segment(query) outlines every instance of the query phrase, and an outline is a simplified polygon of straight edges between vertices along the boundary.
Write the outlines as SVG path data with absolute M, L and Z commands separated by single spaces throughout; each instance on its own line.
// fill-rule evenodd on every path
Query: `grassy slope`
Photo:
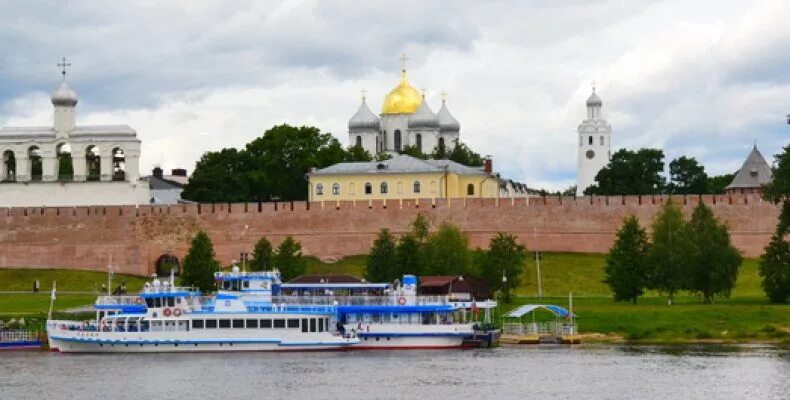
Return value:
M 746 260 L 742 268 L 737 285 L 731 299 L 719 299 L 716 304 L 702 304 L 698 298 L 683 293 L 672 307 L 666 306 L 666 299 L 650 292 L 637 305 L 613 302 L 607 287 L 601 283 L 605 256 L 595 254 L 544 254 L 541 263 L 541 270 L 544 299 L 536 299 L 537 290 L 535 262 L 530 259 L 517 291 L 520 296 L 514 304 L 503 306 L 505 310 L 520 304 L 539 302 L 567 305 L 567 293 L 573 290 L 575 311 L 579 316 L 580 329 L 584 332 L 596 332 L 629 339 L 669 341 L 709 339 L 718 340 L 760 339 L 790 338 L 790 305 L 768 305 L 761 288 L 756 260 Z M 29 290 L 32 280 L 38 278 L 45 293 L 51 285 L 51 281 L 57 278 L 59 290 L 91 290 L 106 279 L 106 274 L 76 271 L 32 270 L 0 270 L 0 290 Z M 49 305 L 48 294 L 0 295 L 0 314 L 16 313 L 45 312 Z M 364 269 L 365 255 L 347 257 L 333 264 L 323 263 L 316 259 L 308 258 L 308 274 L 349 274 L 361 276 Z M 56 302 L 58 310 L 92 302 L 94 296 L 61 294 Z M 136 290 L 145 282 L 143 278 L 124 277 L 131 292 Z M 538 318 L 551 318 L 543 313 Z

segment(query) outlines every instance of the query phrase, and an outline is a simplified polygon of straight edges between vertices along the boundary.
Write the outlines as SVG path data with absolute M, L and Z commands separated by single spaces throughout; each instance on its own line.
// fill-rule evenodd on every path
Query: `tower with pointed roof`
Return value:
M 731 183 L 725 189 L 726 194 L 762 194 L 763 186 L 771 181 L 772 177 L 772 170 L 765 159 L 757 148 L 756 143 L 747 158 L 741 167 L 736 173 Z
M 360 145 L 372 155 L 380 153 L 399 153 L 408 146 L 416 146 L 422 153 L 431 154 L 441 143 L 447 151 L 451 151 L 459 137 L 460 125 L 449 111 L 444 100 L 438 113 L 434 113 L 425 99 L 425 94 L 420 92 L 409 83 L 404 55 L 400 83 L 386 95 L 382 104 L 381 113 L 378 117 L 370 110 L 364 97 L 362 103 L 354 116 L 349 121 L 349 146 Z
M 587 115 L 577 129 L 578 138 L 577 161 L 577 183 L 576 196 L 583 196 L 586 188 L 594 184 L 597 173 L 609 162 L 611 155 L 611 139 L 612 127 L 601 117 L 602 101 L 593 87 L 593 92 L 586 101 Z

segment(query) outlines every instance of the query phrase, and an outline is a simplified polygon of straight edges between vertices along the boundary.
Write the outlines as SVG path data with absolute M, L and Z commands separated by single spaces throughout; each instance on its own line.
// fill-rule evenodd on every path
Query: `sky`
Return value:
M 603 115 L 613 127 L 613 148 L 660 147 L 666 152 L 666 163 L 681 155 L 697 158 L 711 175 L 737 171 L 755 142 L 769 161 L 790 139 L 786 116 L 790 111 L 790 3 L 779 0 L 725 1 L 555 0 L 464 2 L 405 0 L 395 2 L 294 0 L 286 1 L 137 1 L 133 2 L 0 0 L 0 126 L 51 125 L 52 115 L 50 96 L 61 78 L 56 64 L 64 55 L 69 59 L 68 80 L 79 95 L 77 124 L 129 124 L 142 140 L 141 173 L 154 167 L 192 169 L 203 152 L 243 146 L 275 124 L 314 125 L 348 144 L 347 123 L 359 105 L 363 88 L 373 111 L 379 110 L 385 94 L 399 82 L 401 53 L 408 55 L 408 78 L 416 88 L 425 88 L 428 104 L 437 111 L 446 92 L 448 108 L 461 123 L 461 139 L 477 152 L 493 157 L 495 171 L 533 187 L 557 190 L 575 184 L 578 140 L 576 129 L 586 113 L 585 104 L 593 81 L 603 102 Z

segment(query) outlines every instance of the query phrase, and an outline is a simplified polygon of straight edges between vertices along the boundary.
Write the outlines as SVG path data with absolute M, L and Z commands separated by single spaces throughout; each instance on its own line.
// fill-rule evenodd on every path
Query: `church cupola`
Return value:
M 67 82 L 63 81 L 53 93 L 51 97 L 52 104 L 55 106 L 71 107 L 75 107 L 78 102 L 78 98 L 76 92 L 69 86 Z
M 421 128 L 434 129 L 439 127 L 439 120 L 436 114 L 435 115 L 428 105 L 423 96 L 422 100 L 415 113 L 409 116 L 408 121 L 408 129 L 417 129 Z
M 593 93 L 589 97 L 586 102 L 588 112 L 586 117 L 589 119 L 600 119 L 601 117 L 602 99 L 596 94 L 594 86 L 593 88 Z
M 60 64 L 59 62 L 57 66 L 62 67 L 62 81 L 58 87 L 53 93 L 51 97 L 51 101 L 54 107 L 54 129 L 59 137 L 65 136 L 65 134 L 75 128 L 75 116 L 74 109 L 78 102 L 77 94 L 69 85 L 66 80 L 66 68 L 72 64 L 66 62 L 65 56 Z
M 374 130 L 378 131 L 380 127 L 380 120 L 370 109 L 367 104 L 364 96 L 362 102 L 358 110 L 349 121 L 348 124 L 349 131 L 370 130 Z
M 442 132 L 458 132 L 460 129 L 460 125 L 458 121 L 449 111 L 446 105 L 446 100 L 443 98 L 441 107 L 437 113 L 437 117 L 439 121 L 439 127 Z

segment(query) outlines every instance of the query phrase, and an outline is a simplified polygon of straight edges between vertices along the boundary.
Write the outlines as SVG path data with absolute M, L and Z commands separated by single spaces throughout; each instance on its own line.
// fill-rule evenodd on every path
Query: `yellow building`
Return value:
M 497 198 L 499 191 L 499 183 L 497 178 L 491 174 L 490 160 L 486 160 L 487 167 L 476 168 L 467 166 L 448 160 L 424 160 L 406 155 L 397 155 L 391 159 L 383 161 L 357 162 L 343 162 L 321 169 L 313 170 L 307 174 L 308 179 L 309 201 L 381 200 L 451 198 Z

